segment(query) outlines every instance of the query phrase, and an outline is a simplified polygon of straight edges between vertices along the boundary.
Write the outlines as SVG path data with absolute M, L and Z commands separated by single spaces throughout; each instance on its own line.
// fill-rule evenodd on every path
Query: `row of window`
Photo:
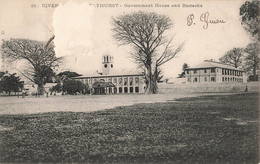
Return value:
M 210 69 L 211 74 L 212 73 L 215 73 L 215 70 L 217 69 L 214 68 Z M 193 70 L 193 73 L 196 74 L 198 74 L 196 73 L 200 70 Z M 204 73 L 207 73 L 207 69 L 204 69 Z M 190 72 L 190 70 L 185 71 L 187 72 L 188 75 Z M 217 70 L 218 72 L 218 69 Z
M 123 78 L 119 77 L 121 78 L 116 79 L 118 78 L 113 78 L 113 84 L 117 84 L 122 85 L 122 82 L 125 86 L 129 84 L 130 86 L 134 84 L 135 82 L 135 84 L 139 84 L 139 77 L 131 78 L 129 78 L 129 81 L 127 77 L 125 78 Z M 94 78 L 92 79 L 86 79 L 86 83 L 93 84 L 91 83 L 100 82 L 105 82 L 105 79 L 102 79 Z M 108 78 L 107 82 L 108 80 L 108 82 L 112 82 L 112 78 Z M 83 80 L 82 80 L 83 82 L 85 81 Z
M 222 77 L 222 81 L 230 81 L 243 82 L 243 79 L 242 78 L 228 77 Z
M 238 76 L 242 76 L 242 72 L 240 71 L 226 69 L 222 69 L 222 75 L 229 75 Z M 215 73 L 217 70 L 217 74 L 219 70 L 215 68 L 211 68 L 213 69 L 210 69 L 210 73 Z M 199 70 L 193 70 L 194 75 L 195 74 L 197 74 Z M 206 73 L 208 72 L 208 69 L 203 69 L 205 74 Z M 186 72 L 188 75 L 191 71 L 192 72 L 191 70 L 187 70 Z
M 107 94 L 118 93 L 134 93 L 135 90 L 135 93 L 139 93 L 139 87 L 129 87 L 129 89 L 128 91 L 128 87 L 120 87 L 119 86 L 118 91 L 116 87 L 114 88 L 108 88 L 108 90 L 105 90 L 105 88 L 94 88 L 94 94 L 102 94 L 109 93 Z
M 135 89 L 135 93 L 139 93 L 139 87 L 133 87 L 135 88 L 132 87 L 129 88 L 129 92 L 128 91 L 128 87 L 123 87 L 125 88 L 122 87 L 117 88 L 119 89 L 118 93 L 123 93 L 123 89 L 124 89 L 124 93 L 129 93 L 133 93 L 134 89 Z M 115 93 L 117 93 L 116 91 Z
M 222 77 L 222 81 L 230 81 L 243 82 L 243 79 L 242 78 L 228 77 Z M 210 77 L 210 82 L 215 82 L 216 80 L 216 78 L 214 77 Z M 198 78 L 196 76 L 193 80 L 193 82 L 198 82 Z M 207 82 L 208 81 L 208 77 L 204 77 L 204 82 Z M 189 81 L 187 82 L 191 82 L 191 79 L 190 78 L 186 79 Z M 219 80 L 221 80 L 220 78 Z
M 226 69 L 222 69 L 222 75 L 227 75 L 238 76 L 242 76 L 242 72 L 241 71 L 231 70 Z
M 113 57 L 111 56 L 104 56 L 103 58 L 103 62 L 113 62 Z
M 211 77 L 210 80 L 211 82 L 215 82 L 216 81 L 215 77 Z M 193 82 L 198 82 L 198 78 L 196 76 L 193 80 Z M 204 77 L 204 81 L 207 82 L 208 81 L 208 77 Z M 187 79 L 189 83 L 190 81 L 191 83 L 190 78 Z

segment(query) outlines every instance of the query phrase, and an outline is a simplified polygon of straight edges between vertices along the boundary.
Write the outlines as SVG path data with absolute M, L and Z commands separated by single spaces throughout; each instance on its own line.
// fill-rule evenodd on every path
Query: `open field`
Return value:
M 107 110 L 93 112 L 89 113 L 83 112 L 55 112 L 36 114 L 0 115 L 0 162 L 72 162 L 76 163 L 83 162 L 119 162 L 124 163 L 128 162 L 133 163 L 142 162 L 157 163 L 161 162 L 172 163 L 258 163 L 259 116 L 258 105 L 259 98 L 257 93 L 243 93 L 239 94 L 195 97 L 185 98 L 181 98 L 176 101 L 137 104 L 130 106 L 119 107 Z M 62 100 L 66 103 L 66 99 Z
M 91 112 L 101 110 L 108 109 L 120 106 L 127 106 L 139 103 L 145 103 L 164 102 L 171 101 L 177 98 L 188 97 L 193 97 L 201 95 L 208 95 L 225 94 L 229 93 L 206 93 L 174 94 L 170 94 L 158 94 L 154 95 L 134 94 L 126 94 L 104 95 L 82 95 L 72 96 L 74 95 L 54 96 L 46 97 L 42 96 L 39 98 L 28 96 L 24 98 L 20 97 L 12 96 L 0 97 L 0 114 L 28 114 L 48 112 L 58 112 L 62 111 L 67 112 L 69 111 L 74 112 Z

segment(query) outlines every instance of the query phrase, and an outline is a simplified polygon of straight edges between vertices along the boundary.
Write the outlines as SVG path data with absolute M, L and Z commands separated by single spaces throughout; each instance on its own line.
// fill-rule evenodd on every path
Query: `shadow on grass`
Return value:
M 142 162 L 157 163 L 161 162 L 172 163 L 258 163 L 258 128 L 259 124 L 258 113 L 258 95 L 255 93 L 248 93 L 244 94 L 219 96 L 207 96 L 195 98 L 188 98 L 180 99 L 176 102 L 172 102 L 148 104 L 141 104 L 90 113 L 84 113 L 62 112 L 38 114 L 26 115 L 0 115 L 0 162 L 70 162 L 79 163 L 92 162 L 96 163 L 109 162 L 125 162 L 133 163 Z

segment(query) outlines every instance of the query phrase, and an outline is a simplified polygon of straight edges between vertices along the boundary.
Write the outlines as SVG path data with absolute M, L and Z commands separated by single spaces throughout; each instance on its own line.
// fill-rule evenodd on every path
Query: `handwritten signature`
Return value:
M 209 12 L 206 12 L 200 15 L 200 21 L 203 22 L 203 28 L 206 29 L 209 27 L 209 24 L 222 24 L 227 22 L 221 19 L 210 19 L 209 16 Z M 194 22 L 195 17 L 194 14 L 190 14 L 189 16 L 188 14 L 187 20 L 187 24 L 188 26 L 195 25 L 195 20 Z

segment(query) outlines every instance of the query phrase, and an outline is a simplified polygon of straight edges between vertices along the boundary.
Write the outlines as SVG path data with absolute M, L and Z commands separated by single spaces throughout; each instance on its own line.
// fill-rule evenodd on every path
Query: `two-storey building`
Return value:
M 113 57 L 108 55 L 106 55 L 102 57 L 102 61 L 103 69 L 102 73 L 96 73 L 95 75 L 74 77 L 73 79 L 79 80 L 86 84 L 90 87 L 91 91 L 91 93 L 96 94 L 106 94 L 127 93 L 144 93 L 145 88 L 144 80 L 144 76 L 140 73 L 122 73 L 112 74 L 114 66 L 113 63 Z
M 237 82 L 245 82 L 248 80 L 244 71 L 227 64 L 222 63 L 210 60 L 205 60 L 204 62 L 194 67 L 185 69 L 185 73 L 186 83 L 207 83 L 218 82 L 216 83 L 223 82 L 230 82 L 228 83 Z

